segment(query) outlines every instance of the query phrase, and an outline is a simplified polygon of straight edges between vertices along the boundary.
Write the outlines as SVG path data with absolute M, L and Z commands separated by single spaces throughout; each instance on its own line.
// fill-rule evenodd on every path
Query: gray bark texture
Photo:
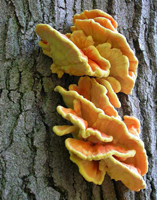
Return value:
M 0 127 L 0 199 L 5 200 L 151 200 L 157 199 L 157 171 L 156 110 L 156 103 L 157 99 L 156 86 L 157 54 L 157 0 L 49 0 L 0 0 Z M 84 180 L 80 174 L 76 165 L 70 161 L 68 152 L 64 144 L 66 136 L 60 137 L 56 136 L 52 130 L 52 126 L 67 123 L 56 111 L 57 105 L 64 105 L 61 96 L 57 93 L 53 91 L 56 85 L 60 85 L 66 88 L 72 83 L 77 83 L 78 78 L 66 74 L 60 79 L 50 71 L 51 59 L 44 55 L 38 45 L 39 39 L 34 31 L 35 27 L 38 23 L 46 23 L 51 25 L 60 32 L 65 33 L 70 32 L 70 28 L 73 15 L 87 9 L 89 10 L 94 8 L 101 9 L 112 15 L 118 23 L 118 31 L 124 35 L 139 60 L 138 75 L 132 95 L 118 94 L 122 106 L 119 110 L 119 115 L 132 115 L 138 118 L 141 123 L 141 138 L 144 142 L 148 157 L 149 163 L 149 168 L 148 172 L 144 177 L 147 185 L 145 189 L 138 192 L 132 192 L 128 189 L 119 181 L 111 180 L 107 174 L 104 181 L 101 186 L 95 185 Z

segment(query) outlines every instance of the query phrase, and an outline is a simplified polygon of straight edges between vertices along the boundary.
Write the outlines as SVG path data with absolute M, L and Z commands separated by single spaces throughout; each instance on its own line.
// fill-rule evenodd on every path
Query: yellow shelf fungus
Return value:
M 84 75 L 94 76 L 101 77 L 105 77 L 109 75 L 109 71 L 110 65 L 109 61 L 106 60 L 100 56 L 97 60 L 98 61 L 100 60 L 100 64 L 104 64 L 105 62 L 105 67 L 99 66 L 100 65 L 96 62 L 94 67 L 94 63 L 90 61 L 87 56 L 85 56 L 83 52 L 70 40 L 64 35 L 54 29 L 50 26 L 46 24 L 38 24 L 35 30 L 37 34 L 41 37 L 42 41 L 39 42 L 39 44 L 42 48 L 45 55 L 47 55 L 53 59 L 53 64 L 51 65 L 51 69 L 53 73 L 57 73 L 59 78 L 61 78 L 62 77 L 64 73 L 68 73 L 71 75 L 81 76 Z
M 101 185 L 107 172 L 112 179 L 120 180 L 131 190 L 138 191 L 145 188 L 145 183 L 142 177 L 147 172 L 148 164 L 146 152 L 144 148 L 144 144 L 139 136 L 140 130 L 140 123 L 137 118 L 130 116 L 125 116 L 123 121 L 115 108 L 119 108 L 121 105 L 116 93 L 121 92 L 127 94 L 131 94 L 137 75 L 136 71 L 137 69 L 138 61 L 134 53 L 131 49 L 124 36 L 117 31 L 117 22 L 108 14 L 98 9 L 90 10 L 86 10 L 80 14 L 76 14 L 73 18 L 73 26 L 71 27 L 72 33 L 62 34 L 48 25 L 44 24 L 37 24 L 35 31 L 40 37 L 39 45 L 42 49 L 44 54 L 52 58 L 54 63 L 51 66 L 52 73 L 57 73 L 59 78 L 65 73 L 78 76 L 84 76 L 79 79 L 78 85 L 72 83 L 69 87 L 69 91 L 59 86 L 55 87 L 55 91 L 60 93 L 67 108 L 58 105 L 57 109 L 58 113 L 65 119 L 72 123 L 69 125 L 62 125 L 54 126 L 53 130 L 59 137 L 71 133 L 74 137 L 66 139 L 65 146 L 69 151 L 71 161 L 77 164 L 80 174 L 88 181 Z

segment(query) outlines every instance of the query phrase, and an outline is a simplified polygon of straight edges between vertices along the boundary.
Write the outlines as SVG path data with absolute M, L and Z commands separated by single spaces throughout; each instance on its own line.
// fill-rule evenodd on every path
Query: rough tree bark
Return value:
M 156 132 L 156 102 L 157 94 L 155 93 L 156 87 L 155 77 L 157 62 L 157 9 L 156 0 L 58 0 L 0 0 L 0 117 L 0 195 L 0 199 L 5 200 L 100 200 L 153 200 L 157 199 L 157 167 Z M 44 55 L 38 45 L 38 38 L 34 31 L 36 24 L 41 23 L 47 23 L 63 33 L 69 32 L 72 24 L 72 17 L 75 13 L 79 13 L 84 10 L 94 8 L 101 9 L 112 15 L 118 22 L 118 31 L 126 36 L 127 40 L 139 59 L 138 76 L 132 95 L 119 94 L 120 101 L 122 102 L 122 108 L 118 110 L 121 115 L 133 115 L 139 118 L 141 123 L 141 137 L 144 141 L 148 156 L 149 162 L 149 170 L 144 178 L 147 184 L 146 189 L 139 192 L 132 192 L 128 189 L 120 182 L 116 182 L 110 179 L 107 175 L 102 185 L 98 186 L 91 183 L 86 182 L 79 173 L 77 166 L 69 160 L 69 154 L 64 145 L 64 141 L 66 137 L 58 137 L 52 131 L 52 127 L 57 124 L 62 124 L 66 122 L 57 114 L 56 109 L 57 105 L 63 105 L 61 96 L 53 91 L 55 86 L 60 85 L 67 88 L 70 83 L 77 83 L 77 78 L 73 76 L 65 75 L 59 80 L 55 74 L 51 74 L 50 67 L 52 60 Z

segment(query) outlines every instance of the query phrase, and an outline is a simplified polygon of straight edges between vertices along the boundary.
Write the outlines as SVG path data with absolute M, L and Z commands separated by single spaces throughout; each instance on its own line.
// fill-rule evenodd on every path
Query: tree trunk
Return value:
M 151 200 L 157 199 L 157 176 L 156 121 L 156 101 L 157 95 L 155 92 L 156 88 L 155 75 L 157 68 L 157 7 L 156 0 L 114 0 L 42 0 L 1 0 L 0 5 L 0 73 L 0 152 L 0 199 L 5 200 Z M 126 36 L 128 42 L 135 53 L 139 60 L 138 75 L 132 95 L 118 94 L 122 107 L 118 112 L 122 115 L 132 115 L 138 118 L 141 123 L 141 137 L 145 144 L 149 162 L 149 169 L 144 178 L 147 184 L 146 189 L 136 192 L 132 192 L 123 185 L 120 181 L 116 182 L 106 175 L 104 182 L 101 186 L 95 185 L 84 180 L 80 174 L 76 165 L 70 161 L 68 152 L 64 145 L 65 137 L 58 137 L 51 131 L 54 125 L 66 123 L 62 117 L 57 114 L 56 109 L 57 105 L 64 105 L 61 96 L 53 90 L 55 86 L 60 85 L 67 88 L 70 83 L 77 83 L 78 78 L 65 74 L 60 80 L 56 74 L 51 74 L 50 67 L 52 60 L 43 54 L 38 45 L 39 39 L 34 31 L 35 27 L 38 23 L 46 23 L 51 25 L 60 32 L 65 33 L 69 32 L 72 24 L 72 16 L 86 9 L 90 9 L 97 8 L 103 10 L 112 15 L 118 23 L 118 31 Z

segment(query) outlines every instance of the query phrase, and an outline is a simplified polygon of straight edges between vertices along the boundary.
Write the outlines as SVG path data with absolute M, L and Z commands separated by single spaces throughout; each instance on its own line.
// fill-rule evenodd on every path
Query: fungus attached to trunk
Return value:
M 105 83 L 100 84 L 100 82 L 93 78 L 90 78 L 86 76 L 87 77 L 81 77 L 78 82 L 78 86 L 73 84 L 69 86 L 69 90 L 71 91 L 75 91 L 80 95 L 81 95 L 85 98 L 93 103 L 97 108 L 101 108 L 105 113 L 107 115 L 111 116 L 118 117 L 118 113 L 115 109 L 114 107 L 115 107 L 119 108 L 121 104 L 120 103 L 118 98 L 116 94 L 113 90 L 110 84 L 107 80 L 106 82 L 106 86 Z M 105 80 L 102 81 L 105 82 Z
M 141 173 L 139 169 L 137 168 L 132 164 L 127 164 L 123 162 L 121 162 L 116 158 L 112 156 L 111 156 L 104 160 L 104 166 L 106 173 L 112 178 L 110 179 L 114 179 L 117 181 L 119 180 L 123 182 L 123 184 L 127 187 L 132 191 L 138 191 L 145 188 L 146 184 L 141 175 Z
M 93 68 L 93 64 L 83 52 L 67 37 L 51 27 L 51 26 L 44 24 L 38 24 L 35 30 L 37 34 L 41 37 L 41 41 L 39 43 L 43 50 L 43 53 L 47 55 L 53 59 L 53 64 L 51 65 L 51 69 L 53 73 L 57 73 L 59 78 L 65 73 L 72 75 L 80 76 L 85 75 L 101 77 L 106 77 L 109 75 L 109 71 L 110 65 L 109 61 L 104 58 L 99 57 L 96 61 L 95 63 L 93 59 L 93 61 L 95 64 Z
M 98 161 L 90 161 L 82 159 L 76 155 L 71 153 L 70 152 L 70 157 L 71 161 L 75 163 L 79 168 L 79 170 L 80 174 L 84 177 L 86 181 L 91 182 L 93 182 L 95 184 L 101 185 L 104 179 L 104 177 L 106 173 L 105 168 L 103 169 L 101 169 L 101 160 L 100 162 Z
M 69 138 L 67 140 L 66 138 L 65 144 L 67 149 L 74 154 L 75 154 L 79 157 L 85 160 L 90 160 L 88 161 L 95 160 L 102 160 L 114 155 L 116 157 L 120 160 L 123 161 L 130 157 L 133 157 L 136 153 L 137 152 L 133 149 L 131 150 L 127 150 L 112 143 L 108 143 L 104 144 L 97 143 L 95 144 L 89 141 L 85 141 Z
M 112 18 L 112 16 L 106 13 L 101 10 L 97 9 L 92 9 L 94 10 L 86 10 L 80 14 L 78 14 L 74 15 L 73 20 L 74 25 L 76 23 L 74 22 L 78 19 L 82 19 L 80 20 L 87 19 L 95 19 L 93 20 L 100 18 L 106 22 L 106 24 L 104 23 L 105 25 L 104 26 L 106 29 L 106 26 L 112 27 L 111 26 L 113 27 L 109 29 L 111 29 L 116 30 L 117 26 L 117 22 Z
M 53 131 L 59 136 L 72 134 L 73 138 L 66 139 L 65 146 L 69 151 L 71 161 L 77 164 L 79 171 L 86 180 L 100 185 L 103 182 L 105 174 L 108 173 L 110 177 L 116 180 L 120 180 L 131 190 L 138 191 L 145 188 L 145 183 L 142 177 L 147 171 L 148 167 L 147 155 L 142 141 L 139 136 L 140 130 L 140 124 L 137 118 L 130 116 L 125 116 L 123 121 L 115 108 L 119 108 L 121 105 L 116 93 L 121 92 L 127 94 L 131 94 L 137 75 L 136 71 L 137 69 L 138 61 L 134 53 L 131 49 L 124 36 L 117 31 L 117 22 L 108 14 L 98 9 L 90 10 L 86 10 L 80 14 L 76 14 L 73 18 L 73 26 L 71 27 L 72 33 L 62 34 L 48 25 L 44 24 L 37 24 L 35 31 L 40 37 L 39 45 L 42 49 L 44 54 L 52 58 L 54 63 L 51 66 L 52 73 L 57 73 L 60 79 L 64 73 L 79 76 L 84 76 L 79 79 L 78 85 L 72 83 L 69 87 L 69 91 L 59 86 L 55 87 L 55 91 L 60 93 L 67 108 L 60 106 L 57 107 L 57 111 L 64 119 L 68 120 L 71 124 L 54 126 Z
M 104 113 L 102 109 L 96 108 L 94 104 L 75 91 L 67 91 L 59 86 L 57 86 L 55 90 L 59 92 L 62 96 L 65 103 L 69 108 L 65 108 L 59 105 L 57 108 L 58 113 L 62 115 L 62 117 L 66 119 L 72 123 L 77 129 L 78 138 L 82 139 L 86 139 L 87 135 L 86 131 L 90 128 L 113 137 L 113 143 L 120 146 L 120 147 L 124 147 L 129 150 L 133 148 L 136 152 L 135 157 L 126 159 L 126 164 L 133 164 L 141 170 L 141 174 L 144 175 L 147 171 L 147 158 L 143 143 L 138 136 L 132 133 L 133 126 L 135 130 L 139 130 L 139 124 L 137 118 L 128 117 L 124 117 L 125 123 L 121 120 L 112 116 L 108 116 Z M 102 138 L 99 142 L 102 143 Z M 98 140 L 98 137 L 95 138 Z
M 94 129 L 113 137 L 113 144 L 115 144 L 128 150 L 134 149 L 136 152 L 135 157 L 126 159 L 126 164 L 135 164 L 133 165 L 141 170 L 141 175 L 144 175 L 147 171 L 147 165 L 148 167 L 146 152 L 144 148 L 144 144 L 140 138 L 133 134 L 129 132 L 124 122 L 116 118 L 105 115 L 100 109 L 95 108 L 93 104 L 86 100 L 82 98 L 79 98 L 81 106 L 80 111 L 81 109 L 81 117 L 77 115 L 77 114 L 73 109 L 69 109 L 59 106 L 58 105 L 57 110 L 62 116 L 64 118 L 71 122 L 72 124 L 78 128 L 78 138 L 82 139 L 87 137 L 86 136 L 86 132 L 88 128 L 90 128 Z M 93 118 L 89 117 L 93 115 Z

